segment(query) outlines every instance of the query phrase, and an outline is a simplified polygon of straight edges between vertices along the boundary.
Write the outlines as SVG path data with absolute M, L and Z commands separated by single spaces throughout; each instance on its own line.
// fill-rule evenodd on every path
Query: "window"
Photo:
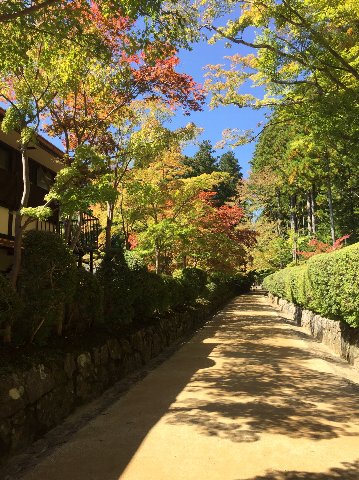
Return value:
M 53 177 L 50 171 L 47 170 L 39 166 L 37 169 L 37 186 L 47 191 L 49 191 L 51 186 L 53 183 Z
M 9 171 L 10 169 L 10 164 L 11 152 L 5 148 L 1 145 L 0 146 L 0 170 L 4 170 Z

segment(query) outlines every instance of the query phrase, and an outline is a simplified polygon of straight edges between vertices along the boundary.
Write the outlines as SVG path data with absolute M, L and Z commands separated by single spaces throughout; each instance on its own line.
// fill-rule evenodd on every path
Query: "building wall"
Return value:
M 18 149 L 19 133 L 6 134 L 0 130 L 0 272 L 8 271 L 11 266 L 13 254 L 12 250 L 15 227 L 15 217 L 14 213 L 19 207 L 23 187 L 22 174 L 22 165 L 20 153 Z M 29 163 L 30 193 L 28 207 L 35 207 L 43 204 L 45 196 L 51 187 L 57 172 L 61 169 L 62 165 L 59 159 L 54 156 L 57 154 L 55 146 L 52 153 L 51 144 L 43 140 L 44 146 L 40 142 L 29 150 Z M 47 222 L 35 221 L 28 225 L 26 230 L 37 229 L 51 231 L 55 231 L 58 215 L 55 211 L 53 217 Z
M 12 223 L 9 219 L 10 211 L 6 208 L 0 206 L 0 272 L 5 272 L 11 267 L 13 255 L 12 249 L 13 239 L 15 228 L 15 216 L 12 217 Z M 25 230 L 27 231 L 35 229 L 38 230 L 56 232 L 56 224 L 52 222 L 37 221 L 35 220 L 27 226 Z M 23 222 L 27 221 L 27 217 L 23 217 Z
M 11 268 L 13 255 L 12 254 L 11 249 L 4 248 L 0 248 L 0 272 L 8 272 L 10 268 Z
M 0 206 L 0 234 L 5 235 L 9 234 L 8 233 L 8 221 L 9 211 L 7 208 L 3 207 Z

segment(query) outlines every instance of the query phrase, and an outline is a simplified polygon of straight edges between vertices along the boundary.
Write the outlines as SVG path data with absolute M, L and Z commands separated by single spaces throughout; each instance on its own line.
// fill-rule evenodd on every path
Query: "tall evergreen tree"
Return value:
M 214 154 L 215 152 L 210 141 L 209 140 L 205 140 L 200 143 L 198 150 L 193 157 L 187 157 L 184 163 L 191 168 L 191 172 L 190 176 L 198 176 L 204 173 L 209 174 L 219 170 L 217 165 L 218 159 Z
M 237 187 L 238 183 L 243 177 L 240 166 L 237 159 L 232 151 L 228 151 L 221 155 L 218 162 L 218 168 L 220 172 L 228 173 L 231 177 L 226 181 L 221 183 L 218 188 L 218 192 L 219 202 L 222 204 L 232 199 L 236 196 L 237 192 Z

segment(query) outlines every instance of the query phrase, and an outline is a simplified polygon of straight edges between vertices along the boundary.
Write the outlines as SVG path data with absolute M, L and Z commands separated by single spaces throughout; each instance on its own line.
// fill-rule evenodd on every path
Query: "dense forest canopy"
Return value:
M 257 247 L 253 251 L 255 268 L 274 269 L 283 267 L 292 260 L 297 261 L 301 250 L 312 250 L 319 241 L 330 247 L 343 237 L 346 242 L 358 242 L 359 202 L 358 163 L 359 73 L 358 27 L 359 9 L 357 2 L 287 0 L 264 2 L 254 0 L 250 2 L 207 2 L 204 20 L 208 30 L 213 32 L 212 43 L 225 38 L 236 52 L 226 59 L 230 66 L 214 65 L 209 67 L 207 86 L 212 95 L 211 102 L 214 107 L 221 105 L 235 105 L 241 108 L 267 108 L 268 122 L 261 131 L 252 161 L 252 173 L 240 192 L 248 207 L 256 219 L 256 228 L 259 234 Z M 264 95 L 259 97 L 243 92 L 243 88 L 248 82 L 255 86 L 264 88 Z M 242 136 L 230 138 L 238 145 L 256 135 L 246 131 Z M 243 55 L 240 51 L 240 46 L 248 47 L 250 53 Z M 230 19 L 221 23 L 220 19 L 229 15 Z
M 103 243 L 105 250 L 111 247 L 113 234 L 120 235 L 125 248 L 136 249 L 156 271 L 170 272 L 182 262 L 214 268 L 223 257 L 218 248 L 216 261 L 209 234 L 212 226 L 231 258 L 219 268 L 234 269 L 253 263 L 253 268 L 276 269 L 301 258 L 300 251 L 311 250 L 316 242 L 334 246 L 344 236 L 346 242 L 357 242 L 359 215 L 358 163 L 359 8 L 357 2 L 336 0 L 226 1 L 211 0 L 170 2 L 76 1 L 37 1 L 11 0 L 0 5 L 0 100 L 8 108 L 1 129 L 20 131 L 24 186 L 21 204 L 16 216 L 15 262 L 11 278 L 15 287 L 21 263 L 21 239 L 29 220 L 50 215 L 50 205 L 59 201 L 64 222 L 69 222 L 81 212 L 97 210 L 103 219 Z M 183 154 L 183 149 L 190 142 L 195 142 L 199 131 L 193 123 L 173 131 L 165 123 L 173 111 L 180 109 L 186 114 L 203 109 L 207 99 L 211 108 L 233 104 L 239 108 L 265 109 L 267 120 L 259 134 L 249 130 L 241 134 L 225 133 L 234 146 L 257 139 L 250 177 L 244 181 L 233 150 L 218 156 L 212 145 L 212 139 L 203 141 L 192 158 Z M 62 140 L 65 152 L 65 167 L 57 177 L 44 206 L 28 209 L 27 157 L 36 133 L 41 131 Z M 205 88 L 197 84 L 190 75 L 178 72 L 178 50 L 206 38 L 211 44 L 224 40 L 231 48 L 221 64 L 207 66 Z M 247 85 L 255 86 L 263 95 L 248 94 Z M 76 235 L 66 241 L 73 250 L 77 240 Z M 229 241 L 237 243 L 232 252 Z

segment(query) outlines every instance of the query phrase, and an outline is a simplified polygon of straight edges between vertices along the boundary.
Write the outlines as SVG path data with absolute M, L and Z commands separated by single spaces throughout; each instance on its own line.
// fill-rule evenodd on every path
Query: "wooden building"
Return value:
M 21 156 L 19 150 L 19 133 L 13 132 L 6 134 L 0 130 L 0 271 L 5 271 L 9 269 L 12 263 L 14 232 L 14 212 L 19 206 L 23 188 Z M 35 207 L 43 204 L 45 195 L 49 190 L 57 173 L 62 167 L 63 152 L 43 137 L 37 135 L 37 143 L 29 149 L 30 194 L 28 206 Z M 52 218 L 45 222 L 33 221 L 27 228 L 56 231 L 57 227 L 57 212 Z M 0 107 L 0 122 L 5 115 L 5 111 Z
M 13 132 L 6 134 L 0 130 L 0 272 L 8 271 L 11 267 L 13 254 L 15 217 L 14 212 L 18 209 L 23 189 L 21 156 L 19 149 L 19 133 Z M 28 207 L 36 207 L 44 204 L 44 197 L 48 193 L 57 173 L 63 166 L 63 152 L 43 137 L 38 134 L 36 143 L 29 150 L 29 161 L 30 193 Z M 99 221 L 87 212 L 81 214 L 81 233 L 75 249 L 80 266 L 84 255 L 89 255 L 89 269 L 93 271 L 93 252 L 98 249 Z M 27 229 L 33 229 L 51 231 L 64 236 L 64 226 L 59 220 L 59 208 L 53 211 L 53 216 L 46 221 L 35 221 L 30 223 Z M 79 220 L 73 219 L 71 229 L 76 229 Z M 0 107 L 0 123 L 6 112 Z

